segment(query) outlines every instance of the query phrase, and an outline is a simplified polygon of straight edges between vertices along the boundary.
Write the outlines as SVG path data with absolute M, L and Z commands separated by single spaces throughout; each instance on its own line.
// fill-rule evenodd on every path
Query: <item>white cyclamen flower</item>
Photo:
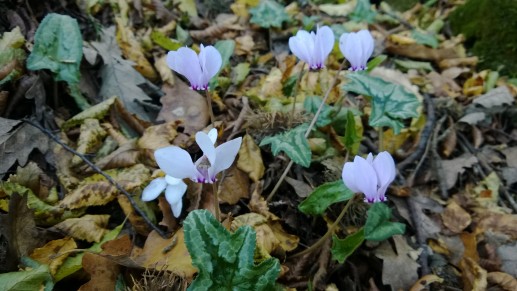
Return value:
M 334 35 L 331 29 L 327 26 L 320 27 L 317 28 L 316 33 L 303 30 L 298 31 L 296 35 L 289 38 L 289 48 L 297 57 L 308 64 L 311 70 L 317 70 L 323 68 L 326 60 L 334 45 Z
M 374 40 L 372 36 L 368 30 L 360 30 L 359 32 L 351 33 L 345 33 L 341 35 L 339 45 L 340 49 L 344 56 L 349 62 L 351 66 L 350 70 L 354 71 L 367 70 L 367 62 L 373 52 L 374 48 Z
M 208 134 L 201 132 L 196 133 L 196 141 L 203 152 L 203 156 L 194 163 L 191 158 L 189 153 L 180 147 L 172 146 L 159 149 L 155 151 L 155 157 L 159 167 L 168 175 L 180 179 L 189 178 L 195 182 L 202 183 L 212 183 L 216 181 L 216 175 L 220 172 L 229 168 L 232 164 L 240 148 L 242 141 L 241 137 L 231 140 L 216 147 L 214 146 L 217 138 L 217 129 L 212 129 Z
M 394 180 L 396 173 L 395 163 L 391 155 L 387 152 L 381 152 L 374 159 L 371 153 L 365 159 L 359 156 L 356 156 L 353 162 L 349 162 L 345 163 L 342 173 L 342 177 L 345 184 L 349 189 L 357 193 L 360 192 L 364 193 L 365 197 L 365 202 L 372 203 L 386 201 L 385 193 L 390 183 Z
M 143 201 L 148 201 L 156 199 L 159 195 L 161 193 L 165 190 L 165 197 L 171 207 L 173 214 L 176 218 L 180 216 L 182 208 L 182 198 L 187 188 L 187 186 L 181 179 L 177 179 L 168 175 L 163 178 L 157 178 L 152 181 L 143 191 L 141 199 Z
M 199 55 L 193 50 L 187 47 L 182 47 L 175 51 L 169 51 L 166 58 L 166 62 L 171 69 L 184 76 L 189 80 L 192 89 L 197 90 L 207 90 L 210 79 L 215 76 L 220 69 L 222 64 L 222 57 L 218 50 L 212 46 L 208 46 L 204 47 L 201 43 Z

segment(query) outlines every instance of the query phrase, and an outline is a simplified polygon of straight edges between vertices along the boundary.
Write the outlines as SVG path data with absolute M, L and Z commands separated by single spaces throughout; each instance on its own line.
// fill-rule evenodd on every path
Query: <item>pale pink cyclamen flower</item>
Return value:
M 187 151 L 177 146 L 173 146 L 161 148 L 155 151 L 155 156 L 157 163 L 162 170 L 169 176 L 179 179 L 189 178 L 195 182 L 200 183 L 212 183 L 216 181 L 216 175 L 220 172 L 229 168 L 232 164 L 240 148 L 242 141 L 241 137 L 231 140 L 216 147 L 214 146 L 217 136 L 217 129 L 211 129 L 208 134 L 202 132 L 198 132 L 195 137 L 197 143 L 203 152 L 203 156 L 194 163 Z
M 298 31 L 296 35 L 289 38 L 289 47 L 293 54 L 303 61 L 306 62 L 311 70 L 317 70 L 323 68 L 326 59 L 332 50 L 334 43 L 334 35 L 331 29 L 327 26 L 317 27 L 316 33 L 303 30 Z
M 367 70 L 367 62 L 373 52 L 374 48 L 374 40 L 372 36 L 368 30 L 360 30 L 359 32 L 345 33 L 341 35 L 339 45 L 341 51 L 344 56 L 349 62 L 351 64 L 351 68 L 348 70 L 355 71 Z
M 143 201 L 150 201 L 156 199 L 165 189 L 165 197 L 171 207 L 173 214 L 176 218 L 180 216 L 182 208 L 182 198 L 187 189 L 187 185 L 180 179 L 175 178 L 168 175 L 167 176 L 154 179 L 143 191 L 141 199 Z
M 169 51 L 166 58 L 166 62 L 171 69 L 184 76 L 188 79 L 193 90 L 207 90 L 210 79 L 215 76 L 220 69 L 222 64 L 222 57 L 218 50 L 212 46 L 208 46 L 204 47 L 201 43 L 199 55 L 197 55 L 195 51 L 187 47 L 182 47 L 175 51 Z
M 353 162 L 349 162 L 345 163 L 342 173 L 342 177 L 345 184 L 349 189 L 355 192 L 362 192 L 365 196 L 365 202 L 372 203 L 386 201 L 385 193 L 390 183 L 394 180 L 396 173 L 395 163 L 391 155 L 387 152 L 381 152 L 374 159 L 371 153 L 365 159 L 359 156 L 356 156 Z

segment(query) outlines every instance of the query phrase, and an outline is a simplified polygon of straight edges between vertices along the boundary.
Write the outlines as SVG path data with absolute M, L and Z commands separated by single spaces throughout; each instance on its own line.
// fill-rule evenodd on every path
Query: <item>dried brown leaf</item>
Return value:
M 222 201 L 232 205 L 236 204 L 242 198 L 249 198 L 249 179 L 247 175 L 236 167 L 234 165 L 225 172 L 224 177 L 221 182 L 219 197 Z
M 265 168 L 261 154 L 260 149 L 253 139 L 250 135 L 246 134 L 243 138 L 241 146 L 239 150 L 239 154 L 237 163 L 237 167 L 244 172 L 248 173 L 249 177 L 252 181 L 256 182 L 264 176 Z
M 102 256 L 88 252 L 84 254 L 82 260 L 82 264 L 83 268 L 90 276 L 90 281 L 81 286 L 78 290 L 83 291 L 111 290 L 115 290 L 116 283 L 119 272 L 120 274 L 120 269 L 118 265 L 110 260 Z
M 489 272 L 487 276 L 488 282 L 494 284 L 498 285 L 498 286 L 507 291 L 512 291 L 517 290 L 517 279 L 510 275 L 506 273 L 500 272 Z
M 442 220 L 445 226 L 453 232 L 458 233 L 462 232 L 465 228 L 469 226 L 472 221 L 471 217 L 468 212 L 467 212 L 459 205 L 453 200 L 452 200 L 441 214 Z
M 81 154 L 90 154 L 96 152 L 98 148 L 102 145 L 102 140 L 106 137 L 107 133 L 100 125 L 99 120 L 89 118 L 84 120 L 80 127 L 80 133 L 79 138 L 77 143 L 78 145 L 76 151 Z M 72 166 L 77 166 L 84 161 L 78 156 L 74 156 L 72 160 Z
M 192 135 L 205 128 L 209 121 L 208 108 L 206 98 L 201 95 L 196 91 L 193 90 L 182 81 L 176 78 L 173 86 L 166 84 L 162 85 L 162 90 L 165 94 L 160 100 L 163 106 L 158 116 L 157 120 L 159 121 L 163 120 L 168 122 L 173 121 L 181 121 L 185 127 L 184 132 Z
M 433 274 L 429 274 L 420 278 L 409 290 L 410 291 L 417 291 L 428 290 L 428 287 L 430 284 L 438 282 L 439 283 L 443 283 L 444 279 L 441 278 Z
M 464 286 L 464 290 L 481 291 L 485 291 L 487 287 L 487 272 L 482 268 L 471 258 L 465 257 L 460 263 L 460 268 L 462 271 L 462 275 Z

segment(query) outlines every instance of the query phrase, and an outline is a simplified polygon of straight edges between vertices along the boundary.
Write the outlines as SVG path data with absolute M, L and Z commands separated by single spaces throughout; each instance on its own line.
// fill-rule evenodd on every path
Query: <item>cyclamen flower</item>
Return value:
M 349 62 L 351 64 L 351 68 L 348 70 L 354 71 L 367 70 L 367 62 L 373 52 L 374 46 L 374 40 L 372 36 L 368 30 L 361 30 L 358 32 L 354 33 L 345 33 L 340 37 L 340 41 L 339 46 L 341 51 L 345 57 Z
M 180 216 L 182 208 L 182 198 L 187 189 L 187 185 L 180 179 L 175 178 L 167 175 L 163 178 L 156 178 L 144 189 L 141 197 L 142 201 L 148 201 L 156 199 L 159 195 L 161 193 L 165 190 L 165 197 L 171 207 L 173 214 L 176 218 Z
M 204 47 L 201 43 L 199 55 L 197 55 L 195 51 L 187 47 L 182 47 L 175 51 L 169 51 L 166 58 L 166 62 L 171 69 L 186 77 L 189 81 L 193 90 L 207 90 L 210 79 L 215 76 L 220 69 L 222 64 L 222 57 L 218 50 L 212 46 L 208 46 Z
M 345 184 L 349 189 L 355 192 L 360 192 L 364 193 L 365 197 L 364 201 L 369 203 L 382 202 L 386 201 L 385 193 L 390 183 L 394 180 L 396 173 L 395 163 L 391 155 L 387 152 L 381 152 L 374 159 L 371 153 L 365 159 L 359 156 L 356 156 L 353 162 L 349 162 L 345 163 L 342 173 L 342 177 Z
M 213 129 L 207 134 L 203 132 L 198 132 L 195 137 L 197 143 L 203 152 L 204 155 L 194 163 L 191 158 L 188 152 L 181 148 L 176 146 L 161 148 L 155 151 L 155 158 L 160 168 L 169 176 L 179 179 L 189 178 L 195 182 L 202 183 L 212 183 L 216 181 L 216 175 L 231 166 L 238 152 L 242 142 L 242 137 L 231 140 L 216 147 L 214 146 L 217 136 L 217 130 Z
M 316 33 L 303 30 L 298 31 L 296 35 L 289 38 L 289 48 L 297 57 L 308 64 L 311 70 L 317 70 L 323 68 L 326 59 L 332 50 L 334 43 L 334 35 L 331 29 L 327 26 L 320 27 L 317 28 Z

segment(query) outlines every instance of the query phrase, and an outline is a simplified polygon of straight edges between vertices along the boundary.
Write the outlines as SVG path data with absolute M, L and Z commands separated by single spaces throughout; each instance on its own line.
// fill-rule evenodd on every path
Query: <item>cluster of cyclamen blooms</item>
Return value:
M 165 196 L 172 210 L 175 217 L 179 217 L 182 207 L 182 198 L 187 188 L 182 179 L 189 178 L 196 183 L 214 183 L 218 173 L 230 167 L 238 152 L 242 141 L 240 137 L 227 142 L 215 147 L 217 135 L 217 129 L 211 129 L 208 134 L 199 131 L 196 135 L 196 141 L 203 152 L 203 156 L 194 163 L 187 151 L 176 146 L 164 147 L 155 151 L 155 158 L 158 165 L 166 173 L 165 177 L 155 179 L 143 190 L 142 201 L 149 201 L 155 199 L 165 190 Z M 355 192 L 361 192 L 365 194 L 365 201 L 370 203 L 386 201 L 385 192 L 395 176 L 395 167 L 393 159 L 389 153 L 383 151 L 374 159 L 370 153 L 366 159 L 356 156 L 353 162 L 346 162 L 343 169 L 343 180 L 349 189 Z M 183 47 L 175 51 L 170 51 L 167 56 L 166 62 L 170 68 L 188 79 L 191 88 L 195 90 L 207 90 L 210 79 L 216 75 L 220 69 L 222 64 L 221 55 L 217 49 L 212 46 L 206 46 L 201 45 L 199 54 L 187 47 Z M 326 60 L 334 45 L 334 34 L 327 25 L 317 29 L 315 33 L 301 30 L 294 36 L 289 39 L 289 47 L 296 56 L 308 64 L 311 70 L 317 70 L 323 68 Z M 373 52 L 374 44 L 373 36 L 366 30 L 362 30 L 356 33 L 346 33 L 341 36 L 339 46 L 346 59 L 350 62 L 352 71 L 358 71 L 367 69 L 367 61 Z
M 293 54 L 303 61 L 308 64 L 311 70 L 317 70 L 323 68 L 324 64 L 334 45 L 334 35 L 331 29 L 327 26 L 317 28 L 316 32 L 308 32 L 304 30 L 299 30 L 295 36 L 289 38 L 289 47 Z M 355 71 L 366 70 L 368 58 L 372 55 L 374 47 L 374 40 L 368 30 L 362 30 L 358 32 L 341 34 L 339 45 L 341 51 L 350 64 L 350 70 Z
M 143 190 L 142 197 L 143 201 L 155 200 L 164 189 L 166 199 L 170 205 L 175 217 L 179 217 L 182 207 L 182 198 L 188 186 L 181 179 L 189 178 L 193 181 L 199 183 L 214 183 L 218 173 L 229 168 L 232 164 L 240 148 L 242 141 L 241 137 L 234 139 L 215 147 L 215 143 L 217 138 L 217 131 L 215 128 L 210 130 L 208 134 L 201 132 L 196 133 L 196 142 L 203 152 L 203 156 L 194 162 L 187 151 L 177 146 L 172 146 L 161 148 L 155 151 L 154 155 L 158 165 L 167 175 L 163 178 L 156 178 Z

